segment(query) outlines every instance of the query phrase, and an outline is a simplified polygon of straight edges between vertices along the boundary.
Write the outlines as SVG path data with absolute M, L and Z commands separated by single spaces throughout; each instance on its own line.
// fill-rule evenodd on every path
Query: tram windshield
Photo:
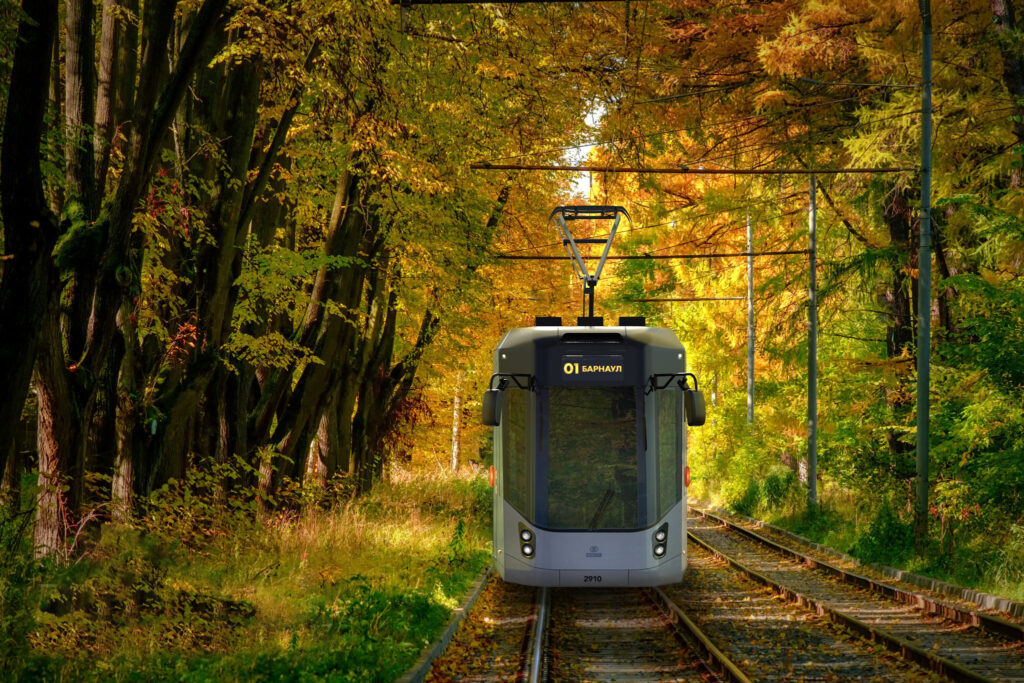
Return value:
M 548 450 L 548 529 L 634 529 L 639 527 L 638 446 L 637 392 L 635 387 L 550 387 Z

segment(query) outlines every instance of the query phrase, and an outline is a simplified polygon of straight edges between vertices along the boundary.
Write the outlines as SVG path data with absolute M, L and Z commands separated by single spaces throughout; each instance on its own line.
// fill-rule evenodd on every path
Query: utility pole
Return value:
M 922 23 L 922 112 L 920 236 L 919 250 L 917 373 L 916 485 L 915 536 L 918 554 L 923 553 L 927 539 L 928 528 L 929 464 L 929 412 L 930 356 L 931 280 L 931 237 L 930 233 L 931 191 L 931 146 L 932 124 L 931 106 L 932 66 L 932 34 L 930 0 L 919 0 Z
M 755 337 L 753 291 L 753 258 L 752 229 L 750 214 L 748 209 L 746 219 L 746 250 L 748 254 L 747 259 L 747 306 L 748 310 L 747 339 L 747 361 L 748 365 L 747 380 L 747 426 L 753 425 L 754 419 L 754 353 Z
M 454 397 L 452 431 L 452 443 L 450 468 L 452 472 L 458 471 L 460 451 L 461 402 L 462 374 L 461 369 L 457 374 L 456 384 Z
M 818 502 L 816 486 L 817 464 L 817 328 L 818 321 L 816 297 L 817 293 L 816 280 L 816 180 L 813 173 L 810 177 L 809 200 L 809 289 L 808 312 L 809 325 L 808 342 L 808 449 L 807 466 L 808 488 L 808 503 L 811 513 L 816 511 Z

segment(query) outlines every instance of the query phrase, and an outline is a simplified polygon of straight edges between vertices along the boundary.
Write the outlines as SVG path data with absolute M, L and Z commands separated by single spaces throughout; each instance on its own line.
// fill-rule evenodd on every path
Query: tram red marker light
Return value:
M 492 488 L 495 486 L 496 478 L 496 471 L 493 465 L 489 467 L 489 483 Z
M 689 466 L 684 466 L 684 486 L 688 488 L 690 485 L 690 470 Z

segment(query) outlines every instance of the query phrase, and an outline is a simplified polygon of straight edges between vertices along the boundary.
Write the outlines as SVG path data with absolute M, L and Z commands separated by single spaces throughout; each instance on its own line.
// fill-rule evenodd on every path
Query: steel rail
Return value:
M 537 595 L 537 610 L 531 634 L 529 655 L 530 661 L 528 674 L 526 680 L 530 683 L 538 683 L 543 680 L 542 670 L 545 634 L 549 608 L 549 597 L 547 587 L 539 587 Z
M 841 568 L 813 557 L 749 530 L 744 527 L 705 510 L 691 507 L 690 509 L 782 554 L 801 562 L 812 569 L 818 569 L 838 578 L 843 582 L 880 594 L 892 601 L 917 606 L 927 612 L 956 622 L 980 628 L 985 631 L 1013 640 L 1024 640 L 1024 626 L 989 615 L 964 608 L 907 590 L 899 588 Z
M 739 683 L 750 683 L 751 679 L 716 646 L 660 587 L 654 587 L 650 590 L 660 599 L 660 603 L 669 610 L 672 622 L 681 633 L 682 638 L 687 646 L 700 653 L 700 659 L 711 672 L 724 680 Z
M 832 621 L 845 627 L 868 641 L 881 643 L 890 651 L 909 661 L 916 663 L 951 680 L 959 682 L 964 681 L 975 683 L 991 683 L 991 679 L 974 672 L 959 664 L 915 645 L 899 637 L 877 628 L 830 606 L 787 587 L 748 567 L 688 531 L 688 539 L 724 561 L 754 581 L 768 587 L 788 600 L 828 618 Z
M 868 640 L 881 643 L 889 650 L 932 671 L 955 681 L 967 681 L 975 683 L 988 683 L 993 680 L 968 669 L 957 663 L 912 644 L 905 640 L 868 624 L 814 599 L 793 590 L 751 569 L 689 532 L 689 539 L 723 560 L 756 582 L 766 586 L 787 599 L 811 610 L 847 628 Z

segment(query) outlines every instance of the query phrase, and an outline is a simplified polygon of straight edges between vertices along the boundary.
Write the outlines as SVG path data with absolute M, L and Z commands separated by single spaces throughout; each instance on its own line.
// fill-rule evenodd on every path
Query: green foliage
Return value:
M 728 506 L 735 512 L 749 516 L 753 515 L 760 504 L 762 499 L 761 494 L 761 488 L 756 480 L 750 478 L 747 482 L 740 497 L 731 501 Z
M 878 510 L 868 529 L 856 542 L 850 550 L 851 554 L 865 561 L 898 564 L 905 561 L 914 553 L 914 536 L 912 524 L 900 519 L 888 502 L 884 502 Z
M 0 514 L 0 670 L 15 671 L 29 651 L 28 635 L 36 626 L 37 612 L 50 569 L 33 557 L 29 531 L 32 518 L 31 512 L 22 512 L 16 515 Z
M 234 482 L 246 473 L 235 464 L 208 477 L 189 477 L 160 489 L 134 526 L 107 525 L 79 561 L 57 572 L 41 573 L 35 567 L 27 574 L 37 585 L 46 578 L 45 594 L 34 587 L 31 600 L 5 586 L 4 598 L 21 596 L 20 620 L 2 623 L 18 646 L 1 652 L 16 664 L 4 673 L 15 680 L 296 680 L 392 680 L 413 663 L 423 647 L 434 639 L 474 577 L 488 561 L 490 489 L 482 478 L 414 477 L 379 486 L 358 502 L 342 489 L 313 494 L 312 487 L 285 487 L 279 495 L 281 512 L 257 521 L 246 505 L 221 496 L 223 481 Z M 14 554 L 4 553 L 8 568 Z M 22 558 L 32 561 L 26 546 Z
M 1005 537 L 997 546 L 995 559 L 992 563 L 988 576 L 991 580 L 999 584 L 1015 584 L 1019 586 L 1024 586 L 1024 525 L 1018 524 L 1012 524 Z
M 102 220 L 93 222 L 84 218 L 84 210 L 80 203 L 70 200 L 65 207 L 65 220 L 68 226 L 55 245 L 53 254 L 55 263 L 60 270 L 65 271 L 96 263 L 101 253 L 106 234 L 106 222 Z
M 334 656 L 314 661 L 308 671 L 322 675 L 332 672 L 345 672 L 341 680 L 393 680 L 429 641 L 428 634 L 438 629 L 448 619 L 448 610 L 437 602 L 425 591 L 407 591 L 373 585 L 364 577 L 358 576 L 351 579 L 341 596 L 329 602 L 316 601 L 311 607 L 306 624 L 312 641 L 331 639 L 335 644 Z
M 771 469 L 764 479 L 761 485 L 764 507 L 771 509 L 778 509 L 795 493 L 798 486 L 798 479 L 796 473 L 785 467 L 778 466 Z

